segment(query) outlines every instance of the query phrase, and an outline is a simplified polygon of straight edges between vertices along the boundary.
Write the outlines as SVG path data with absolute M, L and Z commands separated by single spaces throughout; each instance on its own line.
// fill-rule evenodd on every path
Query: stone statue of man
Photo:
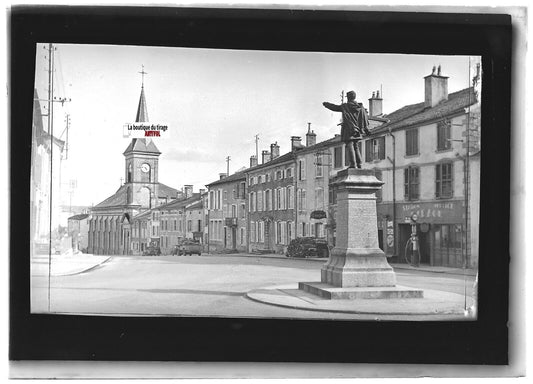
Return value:
M 337 112 L 342 112 L 341 135 L 341 140 L 345 143 L 349 156 L 349 168 L 361 168 L 362 159 L 361 158 L 361 153 L 357 143 L 362 140 L 363 134 L 367 135 L 370 133 L 368 129 L 368 116 L 366 111 L 361 103 L 356 102 L 356 93 L 350 90 L 347 94 L 347 102 L 340 105 L 336 105 L 328 102 L 323 103 L 324 107 Z

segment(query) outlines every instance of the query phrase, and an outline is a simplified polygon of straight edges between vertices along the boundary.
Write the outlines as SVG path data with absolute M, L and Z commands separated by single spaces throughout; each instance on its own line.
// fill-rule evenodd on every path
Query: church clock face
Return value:
M 150 165 L 146 163 L 143 163 L 141 166 L 141 171 L 145 173 L 148 173 L 150 170 Z

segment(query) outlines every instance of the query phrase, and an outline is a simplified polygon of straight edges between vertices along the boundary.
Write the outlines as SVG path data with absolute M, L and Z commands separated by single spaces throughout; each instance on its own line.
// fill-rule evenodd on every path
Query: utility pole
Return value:
M 229 176 L 230 169 L 229 168 L 229 163 L 231 159 L 231 157 L 229 156 L 226 157 L 227 167 L 227 172 L 226 176 Z

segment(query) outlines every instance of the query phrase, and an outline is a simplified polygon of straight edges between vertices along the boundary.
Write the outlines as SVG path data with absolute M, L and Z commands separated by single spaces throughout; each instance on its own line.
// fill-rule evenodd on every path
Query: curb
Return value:
M 245 297 L 250 300 L 259 303 L 274 306 L 306 311 L 366 315 L 399 316 L 404 316 L 408 317 L 415 316 L 461 316 L 465 314 L 464 309 L 459 307 L 455 308 L 442 304 L 445 307 L 441 309 L 425 310 L 418 310 L 414 309 L 410 311 L 396 309 L 393 307 L 404 304 L 397 303 L 386 309 L 376 309 L 376 307 L 382 307 L 386 302 L 391 303 L 386 299 L 338 300 L 339 307 L 320 307 L 319 304 L 322 300 L 318 298 L 316 302 L 309 303 L 317 305 L 312 307 L 307 304 L 297 304 L 292 302 L 295 297 L 291 294 L 284 291 L 289 288 L 282 286 L 272 286 L 252 290 L 246 293 Z M 363 308 L 359 309 L 349 308 L 342 308 L 342 302 L 357 302 L 369 304 L 373 302 L 372 308 Z M 285 298 L 271 299 L 263 295 L 269 291 L 273 292 L 276 291 L 284 293 Z M 455 296 L 462 296 L 457 294 L 432 290 L 425 290 L 426 294 L 431 292 L 451 298 Z M 408 300 L 403 302 L 414 300 L 423 300 L 435 303 L 435 298 L 428 298 L 419 299 L 393 299 L 396 300 Z M 327 301 L 325 302 L 334 303 L 335 301 Z M 302 301 L 308 301 L 301 297 Z
M 62 274 L 54 274 L 51 276 L 72 276 L 77 275 L 91 271 L 98 268 L 111 259 L 111 255 L 104 260 L 97 264 L 91 266 L 87 268 L 80 271 L 64 273 Z

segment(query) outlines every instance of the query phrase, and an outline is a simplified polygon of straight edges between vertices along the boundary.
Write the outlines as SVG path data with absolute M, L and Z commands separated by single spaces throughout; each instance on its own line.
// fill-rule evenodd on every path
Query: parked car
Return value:
M 201 255 L 202 251 L 202 245 L 196 240 L 184 240 L 179 246 L 179 255 L 190 255 L 194 254 Z
M 329 257 L 329 250 L 327 240 L 322 238 L 308 237 L 299 237 L 291 241 L 288 247 L 286 256 L 289 257 L 299 258 L 316 257 Z
M 157 256 L 161 255 L 161 252 L 160 247 L 156 246 L 148 246 L 143 253 L 143 256 Z

